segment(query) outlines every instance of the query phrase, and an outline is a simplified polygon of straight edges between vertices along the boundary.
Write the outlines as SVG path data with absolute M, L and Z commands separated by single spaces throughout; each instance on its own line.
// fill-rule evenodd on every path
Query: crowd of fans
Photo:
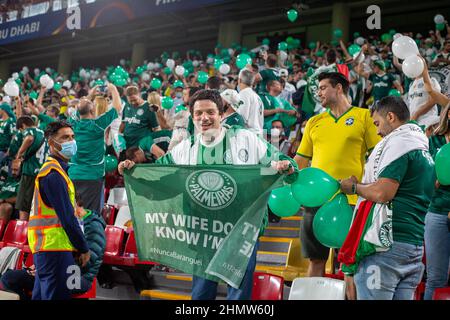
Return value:
M 159 57 L 133 68 L 131 62 L 123 59 L 117 65 L 104 68 L 80 68 L 67 75 L 59 74 L 50 68 L 29 70 L 27 66 L 11 75 L 20 88 L 20 95 L 12 98 L 4 93 L 0 96 L 0 155 L 1 169 L 0 192 L 0 219 L 28 219 L 32 203 L 34 180 L 47 156 L 48 144 L 44 133 L 48 125 L 57 120 L 64 120 L 72 124 L 78 145 L 76 157 L 71 160 L 69 174 L 79 191 L 85 208 L 100 212 L 104 203 L 105 175 L 123 171 L 123 167 L 104 168 L 110 158 L 114 158 L 118 161 L 130 160 L 136 163 L 152 163 L 172 149 L 175 145 L 195 131 L 189 109 L 189 99 L 200 89 L 219 90 L 225 106 L 222 125 L 245 127 L 254 131 L 278 147 L 282 152 L 291 157 L 296 154 L 308 119 L 314 115 L 326 111 L 320 104 L 308 102 L 306 95 L 314 94 L 314 84 L 311 80 L 318 71 L 327 71 L 334 67 L 350 81 L 349 100 L 354 107 L 371 108 L 376 102 L 389 95 L 401 96 L 409 107 L 411 116 L 431 137 L 440 120 L 440 109 L 445 107 L 423 97 L 423 80 L 406 78 L 401 71 L 401 65 L 391 49 L 393 31 L 390 39 L 354 34 L 352 42 L 334 41 L 330 43 L 314 42 L 303 44 L 289 36 L 284 43 L 272 43 L 266 38 L 260 47 L 250 50 L 236 43 L 227 49 L 218 44 L 212 53 L 206 55 L 191 49 L 184 56 L 178 52 L 164 53 Z M 450 27 L 443 31 L 432 30 L 427 34 L 402 33 L 414 38 L 429 67 L 445 69 L 450 66 Z M 35 1 L 13 1 L 2 4 L 2 10 L 24 5 Z M 40 80 L 46 73 L 54 80 L 52 89 L 42 85 Z M 239 68 L 238 57 L 246 53 L 252 59 Z M 355 54 L 349 53 L 349 47 L 355 44 L 362 49 Z M 433 80 L 434 89 L 440 92 L 442 83 Z M 271 214 L 272 221 L 276 222 L 279 218 Z

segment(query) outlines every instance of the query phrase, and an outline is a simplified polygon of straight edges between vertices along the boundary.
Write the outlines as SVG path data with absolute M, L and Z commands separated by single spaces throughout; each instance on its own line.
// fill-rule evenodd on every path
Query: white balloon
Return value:
M 228 51 L 229 55 L 232 56 L 233 56 L 234 52 L 235 51 L 231 48 L 229 48 Z
M 404 36 L 400 33 L 396 33 L 393 37 L 393 40 L 396 40 L 398 38 Z
M 34 69 L 34 73 L 37 77 L 40 73 L 40 70 L 37 68 Z
M 219 69 L 219 72 L 224 75 L 228 74 L 229 73 L 231 68 L 230 67 L 229 65 L 224 63 L 224 64 L 221 65 Z
M 440 14 L 437 14 L 434 18 L 435 25 L 436 24 L 441 24 L 445 22 L 445 18 Z
M 120 65 L 124 66 L 126 62 L 126 60 L 124 59 L 120 59 Z
M 359 37 L 355 39 L 356 44 L 360 45 L 360 46 L 364 45 L 365 39 L 363 37 Z
M 29 72 L 29 68 L 25 66 L 22 68 L 22 73 L 24 74 L 28 74 Z
M 141 79 L 144 81 L 149 81 L 150 79 L 150 75 L 147 73 L 145 72 L 141 75 Z
M 63 82 L 63 86 L 69 88 L 67 89 L 71 89 L 72 85 L 71 81 L 69 80 L 67 80 Z
M 214 62 L 214 58 L 210 57 L 208 57 L 206 61 L 208 64 L 213 64 Z
M 166 62 L 166 66 L 170 68 L 171 69 L 173 69 L 175 66 L 175 61 L 172 59 L 168 59 Z
M 4 92 L 9 96 L 14 97 L 19 96 L 19 87 L 15 81 L 10 79 L 5 85 L 3 88 Z
M 53 80 L 49 75 L 45 74 L 46 75 L 41 76 L 40 80 L 40 84 L 48 89 L 52 89 L 54 85 L 54 81 Z
M 426 55 L 428 56 L 432 56 L 434 52 L 435 51 L 431 48 L 428 48 L 426 51 Z
M 411 56 L 406 57 L 402 64 L 402 70 L 406 76 L 413 79 L 421 75 L 424 69 L 424 66 L 423 61 L 420 57 L 415 55 L 411 55 Z
M 11 104 L 11 98 L 8 96 L 4 96 L 2 100 L 4 103 Z
M 193 64 L 194 67 L 198 67 L 200 63 L 199 62 L 198 60 L 193 60 L 192 64 Z
M 178 65 L 175 69 L 175 73 L 179 76 L 183 76 L 185 71 L 185 68 L 184 67 L 179 65 L 179 67 Z
M 280 51 L 280 57 L 281 61 L 286 61 L 288 57 L 288 54 L 284 51 Z
M 52 69 L 51 71 L 51 68 L 48 67 L 44 70 L 48 73 L 51 73 Z
M 19 74 L 16 72 L 12 74 L 12 78 L 15 80 L 19 78 Z
M 411 55 L 415 55 L 419 54 L 419 51 L 416 43 L 413 39 L 408 36 L 402 36 L 393 41 L 392 50 L 394 55 L 403 60 L 407 58 L 407 57 Z
M 155 67 L 154 63 L 153 62 L 149 62 L 147 65 L 147 70 L 152 71 Z

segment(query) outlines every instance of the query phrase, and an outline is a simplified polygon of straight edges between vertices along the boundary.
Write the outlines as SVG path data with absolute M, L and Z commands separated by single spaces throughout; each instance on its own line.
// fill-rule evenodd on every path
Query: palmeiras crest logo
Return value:
M 237 186 L 235 181 L 231 176 L 224 172 L 217 170 L 201 170 L 190 174 L 186 181 L 186 190 L 193 201 L 204 208 L 211 210 L 219 210 L 228 207 L 234 200 L 237 194 Z

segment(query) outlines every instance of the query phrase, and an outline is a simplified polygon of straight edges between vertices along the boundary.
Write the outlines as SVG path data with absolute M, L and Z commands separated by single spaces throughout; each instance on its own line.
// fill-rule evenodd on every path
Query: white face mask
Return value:
M 282 131 L 280 129 L 276 128 L 272 128 L 271 131 L 271 136 L 274 137 L 279 137 L 282 133 Z

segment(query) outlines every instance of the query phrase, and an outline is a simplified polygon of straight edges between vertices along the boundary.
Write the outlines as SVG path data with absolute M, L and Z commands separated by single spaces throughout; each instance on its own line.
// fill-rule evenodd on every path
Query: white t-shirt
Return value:
M 411 85 L 408 94 L 408 108 L 412 117 L 419 109 L 422 105 L 426 104 L 429 98 L 428 93 L 424 89 L 424 83 L 422 77 L 414 81 Z M 417 119 L 417 121 L 420 125 L 424 125 L 426 122 L 424 120 L 430 117 L 438 115 L 438 110 L 437 105 L 434 105 L 428 112 Z M 441 88 L 438 82 L 435 78 L 431 77 L 432 87 L 436 90 L 440 92 Z
M 242 103 L 239 107 L 237 111 L 243 118 L 247 128 L 258 134 L 263 134 L 264 116 L 264 106 L 262 101 L 260 97 L 254 92 L 252 88 L 247 88 L 239 92 Z

